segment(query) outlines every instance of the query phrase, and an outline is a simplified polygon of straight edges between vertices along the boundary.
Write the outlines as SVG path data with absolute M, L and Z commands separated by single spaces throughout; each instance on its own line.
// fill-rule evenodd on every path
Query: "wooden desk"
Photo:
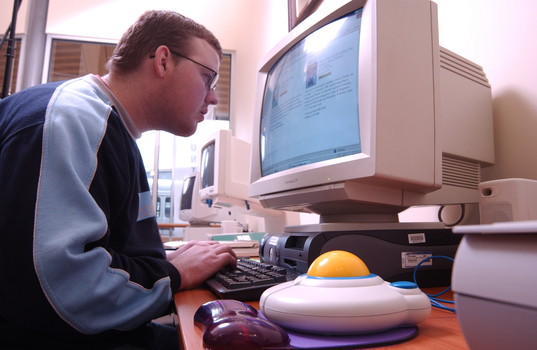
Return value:
M 417 350 L 422 349 L 427 350 L 434 349 L 436 350 L 469 349 L 462 334 L 456 315 L 448 311 L 432 308 L 431 316 L 424 322 L 419 324 L 419 335 L 414 339 L 407 342 L 377 349 L 404 350 Z M 206 288 L 201 287 L 193 290 L 182 291 L 175 294 L 174 298 L 176 306 L 176 310 L 179 321 L 178 334 L 179 338 L 183 340 L 183 348 L 186 350 L 202 350 L 202 332 L 194 324 L 193 317 L 198 308 L 204 303 L 218 298 Z M 440 292 L 445 288 L 428 288 L 423 290 L 429 294 L 435 294 Z M 452 299 L 452 294 L 450 290 L 449 292 L 443 295 L 442 299 Z M 249 302 L 254 307 L 259 308 L 259 302 Z

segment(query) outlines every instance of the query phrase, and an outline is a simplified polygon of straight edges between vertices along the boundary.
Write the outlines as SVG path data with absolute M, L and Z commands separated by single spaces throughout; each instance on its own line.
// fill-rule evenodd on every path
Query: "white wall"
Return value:
M 8 27 L 12 20 L 13 9 L 14 5 L 14 0 L 0 0 L 0 38 L 4 35 Z M 26 17 L 27 9 L 29 1 L 34 1 L 30 0 L 28 1 L 24 1 L 22 2 L 17 16 L 16 33 L 23 33 L 26 26 Z M 1 54 L 5 56 L 5 51 Z

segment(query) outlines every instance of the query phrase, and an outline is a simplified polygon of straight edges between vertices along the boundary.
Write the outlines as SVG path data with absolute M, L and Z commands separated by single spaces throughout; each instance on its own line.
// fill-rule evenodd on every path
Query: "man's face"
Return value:
M 209 105 L 216 105 L 218 100 L 214 89 L 209 90 L 208 81 L 215 74 L 210 70 L 201 66 L 205 66 L 217 72 L 220 65 L 220 60 L 216 50 L 205 40 L 193 37 L 190 52 L 185 54 L 190 60 L 173 55 L 173 59 L 167 69 L 171 69 L 170 75 L 163 84 L 159 101 L 162 100 L 162 104 L 158 106 L 159 112 L 154 117 L 158 124 L 157 128 L 181 136 L 190 136 L 196 131 L 197 123 L 203 121 Z M 174 60 L 179 60 L 177 66 Z

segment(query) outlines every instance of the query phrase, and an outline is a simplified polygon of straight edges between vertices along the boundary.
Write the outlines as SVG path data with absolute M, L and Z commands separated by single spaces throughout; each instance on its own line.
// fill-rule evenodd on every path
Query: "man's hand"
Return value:
M 236 267 L 236 255 L 228 245 L 220 244 L 215 241 L 197 242 L 199 241 L 191 241 L 182 246 L 174 252 L 167 255 L 167 259 L 177 268 L 181 275 L 181 285 L 180 290 L 193 288 L 201 284 L 208 278 L 225 266 Z

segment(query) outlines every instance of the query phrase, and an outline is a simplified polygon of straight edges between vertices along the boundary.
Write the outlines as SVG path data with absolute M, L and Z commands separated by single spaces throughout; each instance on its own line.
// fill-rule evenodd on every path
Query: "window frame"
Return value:
M 52 53 L 53 43 L 55 40 L 64 41 L 69 41 L 83 44 L 84 43 L 94 44 L 111 45 L 109 44 L 117 45 L 118 40 L 107 39 L 99 38 L 85 37 L 65 35 L 53 34 L 47 34 L 46 40 L 44 61 L 43 66 L 43 71 L 41 81 L 43 83 L 47 83 L 49 76 L 51 67 L 52 59 Z
M 234 95 L 235 81 L 234 77 L 235 73 L 236 56 L 236 52 L 232 50 L 223 50 L 223 56 L 230 56 L 230 73 L 229 96 L 229 101 L 227 115 L 215 113 L 215 117 L 214 120 L 225 120 L 229 121 L 231 126 L 231 117 L 234 105 L 234 101 L 233 97 Z M 216 87 L 218 91 L 218 84 L 217 82 Z
M 109 45 L 117 45 L 118 40 L 112 39 L 107 39 L 91 37 L 86 37 L 69 35 L 53 34 L 47 34 L 46 38 L 45 51 L 41 83 L 47 83 L 49 78 L 52 62 L 53 46 L 54 40 L 67 41 L 84 44 L 82 43 Z M 231 117 L 234 105 L 234 98 L 233 100 L 235 85 L 234 77 L 235 75 L 236 53 L 234 50 L 223 50 L 223 54 L 230 57 L 229 99 L 227 113 L 214 112 L 213 120 L 227 120 L 231 123 Z M 20 62 L 23 62 L 24 56 L 24 37 L 21 42 L 21 53 Z M 20 64 L 19 66 L 18 74 L 22 72 Z M 17 85 L 17 92 L 19 89 L 19 85 Z M 216 87 L 218 90 L 218 82 Z M 20 79 L 17 83 L 19 84 Z

